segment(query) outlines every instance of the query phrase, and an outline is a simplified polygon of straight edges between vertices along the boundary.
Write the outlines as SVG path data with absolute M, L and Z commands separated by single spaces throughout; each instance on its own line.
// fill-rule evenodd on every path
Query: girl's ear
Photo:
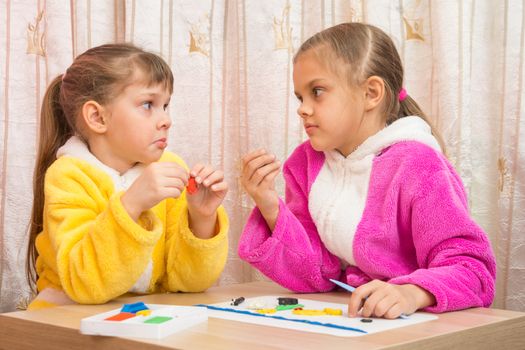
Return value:
M 82 117 L 88 129 L 97 134 L 102 134 L 106 132 L 107 126 L 106 121 L 104 117 L 105 113 L 104 107 L 95 101 L 92 100 L 85 102 L 82 108 Z
M 365 110 L 369 111 L 377 107 L 383 101 L 385 94 L 385 84 L 383 79 L 377 76 L 371 76 L 366 80 L 365 85 L 365 91 L 366 97 L 365 106 Z

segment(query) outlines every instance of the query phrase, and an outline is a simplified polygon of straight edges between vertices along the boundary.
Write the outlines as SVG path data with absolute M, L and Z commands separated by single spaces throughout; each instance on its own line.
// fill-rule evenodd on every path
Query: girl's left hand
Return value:
M 413 313 L 419 309 L 435 304 L 435 299 L 433 295 L 424 289 L 416 285 L 411 284 L 399 285 L 392 284 L 378 280 L 374 280 L 359 287 L 353 292 L 348 305 L 348 313 L 349 317 L 356 317 L 362 305 L 362 310 L 361 315 L 364 317 L 383 317 L 389 319 L 394 319 L 398 317 L 403 313 L 408 315 Z
M 198 189 L 196 193 L 192 194 L 187 193 L 188 210 L 193 218 L 210 217 L 215 214 L 217 209 L 225 198 L 228 190 L 228 186 L 226 182 L 224 182 L 224 176 L 223 172 L 219 170 L 215 170 L 212 166 L 200 164 L 196 164 L 190 171 L 190 176 L 195 177 L 195 179 Z

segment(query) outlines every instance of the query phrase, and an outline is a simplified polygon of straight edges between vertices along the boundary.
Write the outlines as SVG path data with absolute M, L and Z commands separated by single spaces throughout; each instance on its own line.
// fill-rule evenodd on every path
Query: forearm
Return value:
M 204 216 L 193 212 L 188 207 L 188 221 L 189 227 L 192 233 L 197 237 L 203 239 L 208 239 L 214 237 L 218 233 L 217 216 L 217 212 L 210 216 Z
M 279 206 L 277 202 L 277 205 L 273 207 L 267 208 L 263 208 L 259 207 L 261 214 L 265 220 L 271 232 L 272 231 L 276 228 L 275 227 L 279 213 Z
M 130 195 L 129 191 L 126 191 L 121 197 L 121 201 L 122 205 L 131 218 L 136 222 L 143 211 L 144 210 L 137 205 L 137 201 L 133 198 L 132 194 Z
M 279 200 L 276 196 L 275 200 L 270 202 L 266 200 L 262 200 L 254 199 L 256 205 L 267 224 L 269 228 L 272 233 L 275 228 L 279 214 Z

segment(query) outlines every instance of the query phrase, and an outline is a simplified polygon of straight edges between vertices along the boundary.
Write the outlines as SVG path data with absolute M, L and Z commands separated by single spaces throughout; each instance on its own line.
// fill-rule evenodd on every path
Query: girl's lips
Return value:
M 165 149 L 167 146 L 167 142 L 165 138 L 161 139 L 160 139 L 154 142 L 157 147 L 161 149 Z
M 318 127 L 314 125 L 305 125 L 304 128 L 305 128 L 305 132 L 309 135 L 314 132 L 314 130 Z

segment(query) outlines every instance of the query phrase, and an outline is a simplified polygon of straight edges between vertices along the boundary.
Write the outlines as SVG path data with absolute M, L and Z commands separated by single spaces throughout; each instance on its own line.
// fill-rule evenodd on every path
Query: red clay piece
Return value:
M 193 194 L 197 192 L 198 190 L 197 184 L 194 177 L 190 177 L 188 181 L 187 190 L 188 194 L 192 195 Z

